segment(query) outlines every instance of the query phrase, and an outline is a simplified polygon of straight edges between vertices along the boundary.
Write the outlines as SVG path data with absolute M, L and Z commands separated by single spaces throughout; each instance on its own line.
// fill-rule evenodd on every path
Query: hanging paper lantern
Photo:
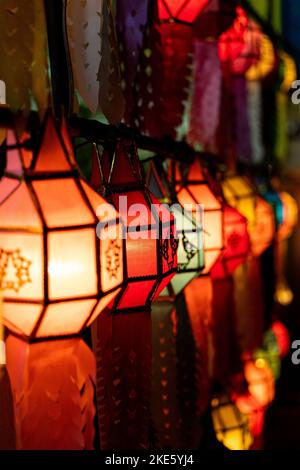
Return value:
M 283 323 L 278 320 L 272 323 L 271 330 L 276 338 L 277 343 L 279 352 L 280 358 L 283 358 L 287 356 L 290 350 L 290 337 L 289 333 L 287 329 L 283 324 Z
M 246 360 L 244 364 L 244 372 L 248 385 L 248 389 L 250 393 L 257 401 L 263 408 L 270 405 L 274 399 L 275 395 L 275 382 L 273 374 L 271 368 L 269 367 L 264 359 L 257 359 L 255 362 L 251 360 Z
M 247 219 L 236 210 L 225 203 L 224 208 L 224 242 L 225 248 L 219 261 L 212 267 L 211 275 L 213 279 L 223 279 L 231 276 L 237 267 L 245 262 L 248 256 L 250 249 L 250 242 L 247 227 Z
M 274 214 L 272 208 L 267 202 L 257 195 L 257 193 L 255 189 L 247 178 L 229 174 L 225 178 L 222 185 L 224 196 L 227 202 L 247 218 L 252 254 L 258 257 L 269 247 L 275 237 L 275 225 Z
M 78 171 L 68 153 L 51 116 L 47 115 L 39 148 L 34 157 L 29 168 L 25 168 L 24 163 L 18 152 L 14 152 L 9 160 L 6 173 L 7 181 L 3 189 L 7 193 L 7 185 L 18 185 L 12 194 L 0 203 L 0 286 L 4 293 L 5 307 L 5 323 L 8 328 L 20 335 L 31 338 L 41 338 L 77 334 L 86 326 L 90 324 L 112 299 L 116 295 L 123 280 L 122 265 L 122 244 L 118 237 L 119 215 L 105 201 L 94 192 L 80 176 Z M 100 221 L 95 211 L 102 207 L 106 217 L 102 216 L 99 233 L 102 238 L 98 239 L 96 228 Z
M 173 173 L 173 182 L 178 199 L 180 203 L 184 208 L 192 213 L 196 221 L 201 223 L 200 215 L 202 214 L 201 206 L 203 206 L 204 214 L 204 235 L 205 257 L 205 268 L 202 274 L 208 274 L 214 264 L 218 259 L 223 249 L 224 244 L 223 235 L 223 206 L 221 200 L 217 198 L 211 190 L 207 172 L 202 168 L 198 158 L 196 158 L 193 164 L 189 167 L 176 164 Z
M 159 17 L 160 21 L 179 22 L 184 22 L 189 24 L 195 21 L 202 11 L 211 0 L 158 0 L 158 5 Z
M 276 227 L 275 226 L 275 219 L 273 210 L 269 203 L 268 203 L 262 198 L 258 197 L 256 202 L 255 213 L 255 223 L 253 227 L 249 230 L 250 239 L 251 243 L 251 249 L 253 256 L 259 257 L 272 243 L 274 240 Z
M 250 21 L 245 11 L 240 7 L 236 8 L 237 17 L 231 27 L 220 36 L 218 44 L 219 44 L 219 56 L 224 68 L 225 73 L 229 73 L 235 75 L 244 75 L 249 68 L 259 57 L 259 42 L 260 32 L 254 23 Z
M 272 189 L 270 189 L 266 191 L 262 191 L 262 195 L 263 197 L 273 208 L 275 216 L 276 227 L 279 227 L 283 222 L 283 206 L 282 201 L 278 192 Z
M 125 311 L 132 309 L 147 309 L 163 289 L 171 280 L 177 270 L 177 254 L 178 242 L 176 236 L 174 219 L 169 210 L 159 203 L 147 188 L 142 177 L 136 146 L 131 142 L 118 142 L 113 157 L 106 151 L 99 159 L 101 186 L 109 200 L 119 211 L 125 227 L 123 240 L 125 256 L 125 280 L 123 288 L 112 304 L 112 310 Z
M 279 228 L 278 232 L 278 236 L 279 240 L 284 240 L 290 237 L 298 221 L 298 206 L 296 200 L 288 193 L 283 191 L 279 193 L 283 206 L 283 222 Z
M 213 424 L 217 439 L 227 448 L 231 450 L 248 450 L 253 442 L 253 439 L 249 430 L 249 424 L 247 416 L 241 413 L 235 404 L 230 400 L 226 394 L 222 394 L 213 398 L 211 403 Z
M 256 28 L 257 32 L 257 38 L 259 45 L 259 54 L 257 58 L 248 70 L 247 69 L 246 76 L 247 80 L 252 81 L 261 81 L 271 73 L 274 68 L 276 64 L 276 58 L 275 54 L 274 47 L 271 41 L 267 36 L 262 33 L 258 26 L 253 23 L 253 28 Z
M 168 182 L 166 174 L 163 181 L 160 179 L 155 166 L 151 164 L 149 168 L 147 180 L 149 188 L 156 198 L 162 203 L 166 202 L 171 204 L 171 210 L 174 216 L 175 220 L 178 245 L 177 257 L 178 261 L 177 272 L 161 295 L 163 297 L 172 297 L 179 295 L 188 283 L 199 275 L 204 270 L 204 240 L 203 221 L 200 213 L 199 215 L 200 219 L 196 222 L 192 215 L 187 211 L 175 200 L 171 200 L 170 192 L 167 187 Z M 163 178 L 163 168 L 162 171 Z

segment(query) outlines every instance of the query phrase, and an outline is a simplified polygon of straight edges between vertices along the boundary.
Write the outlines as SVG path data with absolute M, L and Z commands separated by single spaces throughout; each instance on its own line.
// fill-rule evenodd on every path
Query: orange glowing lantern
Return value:
M 275 381 L 272 370 L 264 359 L 260 358 L 255 361 L 250 360 L 246 360 L 244 364 L 244 372 L 246 380 L 247 380 L 249 393 L 254 397 L 258 404 L 262 407 L 266 407 L 271 404 L 275 397 Z
M 159 16 L 160 21 L 167 21 L 172 22 L 176 21 L 180 22 L 189 23 L 189 24 L 195 21 L 202 11 L 211 0 L 158 0 L 158 4 Z
M 253 437 L 258 437 L 262 434 L 264 426 L 265 410 L 249 392 L 240 395 L 238 394 L 233 394 L 232 398 L 240 412 L 247 416 L 249 421 L 249 428 Z
M 256 62 L 259 56 L 259 31 L 255 24 L 251 21 L 249 19 L 245 11 L 241 7 L 237 7 L 236 11 L 237 17 L 231 27 L 220 36 L 218 44 L 219 48 L 219 56 L 224 68 L 225 72 L 235 75 L 244 75 L 251 65 Z
M 211 275 L 213 279 L 223 279 L 229 276 L 231 276 L 237 267 L 245 262 L 248 256 L 250 249 L 250 244 L 249 235 L 247 229 L 247 219 L 235 209 L 225 203 L 224 208 L 224 230 L 225 248 L 219 261 L 212 267 Z
M 191 212 L 197 222 L 201 223 L 200 215 L 204 211 L 204 240 L 205 262 L 205 268 L 202 274 L 208 274 L 214 264 L 218 259 L 224 247 L 223 226 L 223 202 L 213 193 L 208 179 L 209 175 L 202 167 L 197 157 L 191 166 L 183 166 L 175 164 L 172 177 L 177 197 L 180 203 L 186 210 Z
M 97 316 L 116 295 L 123 281 L 122 262 L 122 244 L 118 237 L 119 216 L 116 211 L 94 192 L 82 178 L 60 135 L 52 117 L 48 115 L 45 122 L 39 147 L 32 160 L 28 169 L 17 150 L 9 157 L 4 186 L 0 185 L 0 193 L 7 193 L 7 187 L 15 188 L 9 197 L 0 196 L 1 203 L 0 208 L 0 286 L 3 291 L 5 304 L 5 323 L 8 328 L 19 335 L 30 339 L 37 338 L 45 338 L 78 334 L 85 326 L 90 325 Z M 101 236 L 99 240 L 96 232 L 99 222 L 97 211 L 101 207 L 106 209 L 106 216 L 101 218 L 98 232 Z
M 136 147 L 133 142 L 118 142 L 113 156 L 105 151 L 102 156 L 98 155 L 101 185 L 100 186 L 108 199 L 119 211 L 125 225 L 123 234 L 124 251 L 126 256 L 124 266 L 124 286 L 112 304 L 112 310 L 123 311 L 148 309 L 159 294 L 169 283 L 177 270 L 177 254 L 178 242 L 176 236 L 175 223 L 174 218 L 168 209 L 159 202 L 148 189 L 145 184 L 142 175 Z
M 249 429 L 249 421 L 247 416 L 239 411 L 238 407 L 232 402 L 226 394 L 220 394 L 212 399 L 211 405 L 212 409 L 212 416 L 213 424 L 217 439 L 227 448 L 230 450 L 248 450 L 253 443 L 253 439 Z

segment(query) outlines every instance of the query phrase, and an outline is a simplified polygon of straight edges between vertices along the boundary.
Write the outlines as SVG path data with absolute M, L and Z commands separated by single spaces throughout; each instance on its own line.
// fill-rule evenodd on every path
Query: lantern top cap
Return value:
M 58 172 L 73 172 L 76 167 L 75 159 L 70 139 L 68 134 L 65 120 L 62 121 L 61 132 L 59 130 L 55 122 L 52 112 L 48 110 L 45 116 L 41 132 L 41 139 L 38 147 L 33 157 L 30 167 L 30 171 L 45 173 Z

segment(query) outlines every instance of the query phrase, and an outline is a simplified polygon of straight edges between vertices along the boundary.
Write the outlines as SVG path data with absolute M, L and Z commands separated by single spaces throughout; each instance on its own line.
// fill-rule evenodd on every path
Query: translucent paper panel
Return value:
M 177 194 L 178 199 L 180 203 L 183 207 L 187 205 L 191 206 L 193 208 L 190 210 L 196 210 L 196 201 L 195 199 L 190 192 L 185 189 L 181 189 Z
M 177 295 L 181 292 L 182 292 L 185 287 L 194 279 L 199 275 L 197 272 L 187 272 L 183 273 L 179 273 L 175 275 L 171 281 L 171 284 L 174 291 L 174 294 Z
M 120 229 L 119 226 L 114 226 L 106 229 L 106 233 L 111 232 L 112 237 L 103 239 L 100 242 L 100 258 L 101 280 L 101 288 L 103 292 L 109 291 L 122 283 L 123 279 L 123 241 L 120 239 L 114 239 L 115 233 L 118 233 Z
M 87 325 L 88 326 L 90 326 L 96 319 L 101 313 L 111 302 L 120 291 L 120 289 L 119 289 L 114 292 L 104 297 L 100 300 Z
M 10 179 L 10 178 L 5 177 L 1 180 L 0 185 L 0 204 L 18 187 L 21 183 L 18 181 L 14 179 Z
M 15 174 L 20 176 L 22 173 L 22 165 L 21 160 L 20 153 L 19 149 L 13 149 L 8 151 L 7 156 L 7 161 L 6 172 Z M 6 142 L 8 146 L 12 146 L 16 144 L 16 139 L 12 130 L 8 129 L 7 132 L 7 140 Z
M 16 303 L 4 302 L 4 323 L 8 328 L 16 333 L 25 335 L 30 336 L 41 314 L 43 309 L 42 305 L 31 304 L 25 303 Z
M 86 183 L 81 178 L 80 182 L 94 211 L 98 215 L 100 222 L 109 221 L 114 221 L 119 215 L 117 211 L 115 210 L 113 206 L 106 201 L 98 194 Z
M 139 240 L 134 240 L 126 239 L 126 246 L 127 270 L 129 278 L 140 276 L 144 276 L 155 275 L 157 274 L 157 239 Z
M 48 254 L 49 296 L 51 300 L 58 299 L 75 298 L 97 294 L 97 280 L 95 242 L 95 234 L 94 229 L 80 229 L 82 230 L 70 231 L 50 232 L 48 236 Z
M 223 248 L 223 219 L 221 211 L 205 211 L 204 220 L 204 227 L 205 233 L 204 237 L 205 241 L 205 249 L 219 249 Z
M 0 206 L 0 227 L 5 228 L 18 228 L 36 231 L 42 231 L 42 224 L 37 211 L 34 205 L 33 200 L 26 184 L 24 182 L 20 184 L 17 190 L 12 193 L 5 201 L 5 204 Z M 14 185 L 9 185 L 8 183 L 4 183 L 3 192 L 6 193 Z M 0 187 L 1 189 L 2 182 L 1 181 Z
M 218 261 L 220 254 L 220 250 L 213 250 L 209 251 L 205 251 L 205 267 L 202 273 L 204 275 L 209 273 L 213 265 Z
M 24 299 L 42 300 L 44 295 L 43 288 L 43 240 L 42 235 L 26 233 L 12 233 L 0 231 L 0 282 L 4 298 L 14 298 L 20 300 Z
M 193 22 L 209 2 L 209 0 L 158 0 L 159 16 L 161 20 L 169 19 L 170 17 L 174 17 L 183 21 L 189 22 Z
M 71 167 L 68 161 L 60 140 L 54 125 L 53 118 L 48 118 L 46 124 L 46 128 L 44 132 L 43 137 L 42 143 L 40 148 L 38 158 L 35 165 L 35 170 L 43 172 L 50 171 L 67 171 L 71 169 Z
M 37 333 L 37 337 L 43 337 L 76 334 L 80 332 L 86 320 L 87 319 L 96 303 L 96 300 L 84 300 L 78 301 L 56 303 L 48 306 L 45 314 Z
M 145 306 L 147 300 L 154 286 L 156 281 L 140 281 L 138 282 L 129 283 L 118 305 L 119 310 L 120 309 L 132 308 L 136 307 Z
M 73 178 L 69 178 L 67 179 L 57 179 L 41 181 L 35 181 L 32 183 L 38 199 L 41 205 L 42 211 L 48 227 L 64 227 L 78 225 L 90 224 L 94 223 L 94 218 L 92 213 L 82 196 Z
M 119 212 L 123 220 L 125 226 L 129 226 L 144 225 L 155 224 L 155 219 L 151 213 L 150 206 L 151 202 L 146 201 L 144 194 L 140 191 L 127 191 L 129 192 L 118 194 L 113 194 L 112 199 L 115 206 Z
M 192 194 L 195 200 L 198 204 L 203 204 L 206 211 L 207 210 L 215 209 L 219 209 L 221 208 L 221 204 L 220 203 L 206 184 L 201 184 L 199 185 L 189 185 L 189 190 Z

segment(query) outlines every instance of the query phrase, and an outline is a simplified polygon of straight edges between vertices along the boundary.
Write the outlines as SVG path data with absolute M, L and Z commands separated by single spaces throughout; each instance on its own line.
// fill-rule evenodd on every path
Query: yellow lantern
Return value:
M 246 177 L 235 174 L 228 174 L 225 178 L 222 183 L 222 187 L 224 196 L 228 204 L 238 210 L 241 214 L 245 216 L 248 222 L 249 229 L 255 222 L 256 194 L 255 189 L 250 182 Z
M 227 448 L 231 450 L 248 450 L 254 441 L 249 429 L 249 421 L 247 416 L 241 413 L 237 407 L 228 397 L 225 393 L 213 398 L 211 403 L 213 424 L 217 440 L 223 444 Z
M 284 68 L 283 79 L 282 83 L 281 84 L 280 90 L 284 92 L 284 93 L 288 93 L 293 83 L 297 78 L 297 68 L 294 60 L 290 55 L 285 52 L 281 50 L 280 52 L 279 50 L 279 57 L 281 60 Z

